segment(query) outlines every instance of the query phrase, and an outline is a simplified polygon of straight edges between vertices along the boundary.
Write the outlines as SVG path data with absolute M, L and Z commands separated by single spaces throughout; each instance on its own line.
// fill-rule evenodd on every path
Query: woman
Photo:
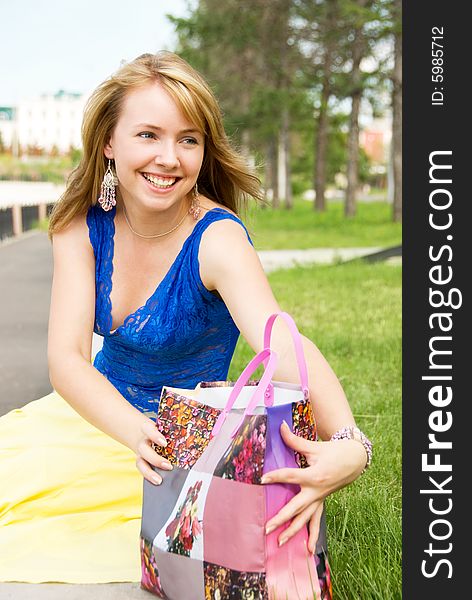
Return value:
M 95 524 L 89 498 L 72 511 L 82 519 L 73 523 L 67 512 L 68 502 L 77 502 L 76 487 L 68 498 L 65 479 L 56 484 L 49 472 L 42 475 L 52 491 L 62 497 L 63 522 L 37 533 L 52 539 L 63 525 L 74 527 L 69 540 L 76 540 L 78 531 L 87 539 L 103 527 L 111 537 L 97 535 L 94 546 L 116 554 L 107 563 L 101 562 L 100 578 L 85 571 L 94 568 L 88 563 L 60 578 L 64 564 L 43 565 L 32 580 L 25 565 L 25 580 L 92 581 L 126 581 L 130 573 L 112 573 L 105 565 L 132 562 L 134 538 L 120 534 L 119 520 L 127 522 L 127 535 L 137 534 L 141 476 L 159 486 L 161 478 L 151 467 L 172 468 L 152 447 L 167 443 L 153 423 L 162 384 L 191 389 L 200 381 L 224 380 L 240 332 L 255 352 L 262 350 L 263 328 L 269 315 L 280 311 L 248 234 L 238 216 L 242 199 L 260 196 L 258 181 L 231 147 L 224 132 L 220 110 L 207 84 L 188 64 L 172 53 L 160 52 L 155 55 L 146 54 L 125 65 L 94 92 L 86 108 L 83 125 L 83 159 L 72 176 L 65 193 L 51 215 L 49 231 L 53 246 L 54 266 L 48 344 L 50 377 L 55 393 L 47 397 L 50 413 L 48 441 L 53 438 L 53 418 L 61 410 L 71 432 L 83 432 L 66 447 L 59 445 L 54 452 L 63 453 L 63 465 L 76 460 L 68 479 L 83 482 L 83 490 L 91 490 L 101 473 L 100 507 L 109 506 L 111 517 Z M 273 471 L 264 481 L 298 483 L 300 491 L 266 526 L 268 533 L 289 522 L 278 538 L 281 545 L 308 523 L 309 533 L 308 550 L 314 554 L 325 496 L 355 480 L 370 462 L 370 443 L 357 429 L 346 397 L 333 371 L 310 339 L 302 338 L 309 371 L 309 387 L 320 437 L 327 442 L 321 444 L 299 438 L 282 425 L 281 434 L 286 444 L 306 456 L 308 468 Z M 289 332 L 283 323 L 275 324 L 272 344 L 280 359 L 275 379 L 298 382 L 298 370 Z M 94 445 L 98 456 L 113 457 L 91 474 L 89 461 L 77 460 L 77 449 Z M 91 365 L 92 330 L 104 337 L 103 347 Z M 58 557 L 72 552 L 58 533 Z M 118 517 L 113 512 L 125 495 L 129 502 Z M 20 499 L 9 502 L 13 522 Z M 77 428 L 76 412 L 85 419 Z M 24 492 L 31 497 L 35 482 Z M 34 510 L 45 510 L 38 499 Z M 112 477 L 109 465 L 118 470 Z M 131 457 L 135 476 L 130 474 Z

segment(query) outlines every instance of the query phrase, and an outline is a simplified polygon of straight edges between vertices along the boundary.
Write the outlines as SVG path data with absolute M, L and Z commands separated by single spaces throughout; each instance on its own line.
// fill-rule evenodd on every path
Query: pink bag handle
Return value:
M 282 317 L 288 326 L 294 343 L 296 356 L 300 375 L 300 380 L 305 399 L 308 399 L 309 395 L 308 380 L 308 374 L 306 362 L 304 354 L 302 341 L 300 333 L 293 318 L 287 312 L 279 312 L 271 315 L 267 320 L 264 332 L 264 348 L 270 348 L 271 335 L 274 323 L 277 317 Z
M 266 391 L 269 386 L 277 365 L 278 358 L 276 353 L 268 348 L 261 351 L 250 361 L 237 380 L 231 392 L 226 405 L 214 425 L 211 435 L 213 437 L 218 434 L 220 430 L 242 389 L 247 383 L 254 372 L 261 363 L 264 363 L 265 371 L 245 411 L 241 421 L 232 433 L 232 437 L 234 437 L 242 422 L 247 413 L 260 403 L 265 394 Z

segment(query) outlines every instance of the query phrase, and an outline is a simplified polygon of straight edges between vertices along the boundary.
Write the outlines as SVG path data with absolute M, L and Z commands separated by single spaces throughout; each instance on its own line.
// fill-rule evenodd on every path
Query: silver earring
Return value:
M 112 209 L 112 207 L 116 205 L 116 191 L 115 189 L 118 184 L 116 176 L 113 172 L 111 166 L 111 160 L 109 160 L 107 168 L 101 185 L 100 194 L 98 201 L 104 211 L 108 211 Z
M 201 207 L 198 199 L 199 197 L 198 186 L 196 182 L 193 190 L 192 199 L 191 205 L 188 212 L 193 216 L 194 220 L 196 220 L 199 218 L 201 211 Z

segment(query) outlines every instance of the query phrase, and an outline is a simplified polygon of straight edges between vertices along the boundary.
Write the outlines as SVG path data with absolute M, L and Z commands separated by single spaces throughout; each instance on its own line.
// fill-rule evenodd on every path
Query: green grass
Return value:
M 371 265 L 355 262 L 343 265 L 306 267 L 274 272 L 269 277 L 272 288 L 282 308 L 294 317 L 301 331 L 318 346 L 335 371 L 343 386 L 359 426 L 374 443 L 373 463 L 370 469 L 351 485 L 329 497 L 326 502 L 329 552 L 333 583 L 333 593 L 335 600 L 398 600 L 401 596 L 401 267 L 376 263 Z M 235 379 L 253 354 L 241 337 L 231 367 L 229 377 Z
M 256 250 L 281 249 L 334 248 L 359 247 L 387 247 L 401 244 L 402 224 L 392 222 L 391 214 L 392 208 L 388 202 L 359 202 L 356 217 L 349 219 L 344 218 L 342 202 L 330 201 L 325 213 L 318 213 L 314 211 L 310 202 L 298 200 L 292 210 L 251 207 L 243 218 L 252 238 Z M 37 226 L 42 230 L 47 230 L 47 220 Z
M 292 210 L 250 207 L 245 220 L 257 250 L 275 249 L 300 249 L 324 247 L 386 247 L 401 244 L 401 224 L 392 222 L 392 206 L 386 202 L 359 202 L 356 216 L 350 219 L 344 218 L 342 201 L 329 201 L 327 209 L 324 213 L 314 212 L 312 202 L 297 200 Z

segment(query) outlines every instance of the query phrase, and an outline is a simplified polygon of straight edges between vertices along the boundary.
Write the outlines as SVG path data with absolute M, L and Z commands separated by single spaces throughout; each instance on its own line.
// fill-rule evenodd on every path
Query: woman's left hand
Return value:
M 262 478 L 261 483 L 287 483 L 300 485 L 300 492 L 296 495 L 273 517 L 266 524 L 266 534 L 270 533 L 282 525 L 291 520 L 290 525 L 282 531 L 278 539 L 279 545 L 283 544 L 309 522 L 309 530 L 308 551 L 314 553 L 318 536 L 324 500 L 328 495 L 355 480 L 361 473 L 365 466 L 367 458 L 362 444 L 355 440 L 347 440 L 320 442 L 309 441 L 292 433 L 285 421 L 280 428 L 282 438 L 286 445 L 305 456 L 309 466 L 305 468 L 283 468 L 266 473 Z

